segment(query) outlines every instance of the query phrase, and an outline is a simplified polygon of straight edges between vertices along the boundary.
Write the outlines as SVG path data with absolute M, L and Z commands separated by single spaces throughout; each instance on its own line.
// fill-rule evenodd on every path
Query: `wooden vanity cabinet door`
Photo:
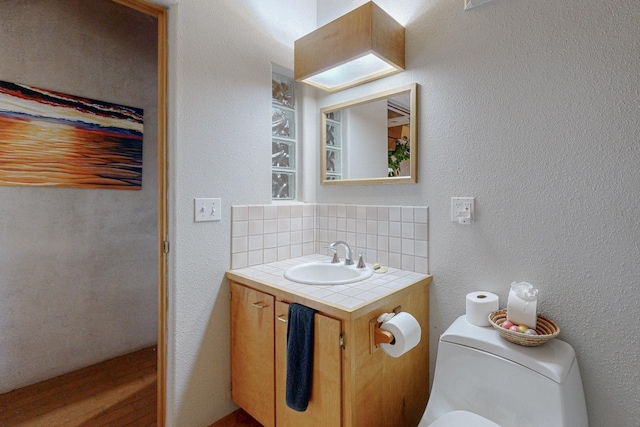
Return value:
M 231 281 L 231 359 L 232 399 L 265 427 L 275 427 L 275 413 L 274 330 L 275 297 L 249 288 Z
M 288 407 L 286 403 L 286 356 L 288 304 L 277 300 L 275 329 L 276 339 L 276 426 L 281 427 L 320 426 L 327 427 L 341 427 L 341 351 L 339 340 L 341 329 L 341 321 L 316 313 L 314 325 L 314 360 L 311 398 L 307 410 L 303 412 L 297 412 Z

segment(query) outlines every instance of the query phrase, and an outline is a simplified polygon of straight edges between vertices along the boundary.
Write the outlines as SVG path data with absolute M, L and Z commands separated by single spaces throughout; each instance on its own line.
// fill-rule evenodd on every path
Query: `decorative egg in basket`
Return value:
M 489 316 L 489 321 L 494 328 L 499 332 L 502 337 L 509 341 L 519 345 L 531 347 L 541 345 L 554 338 L 560 333 L 560 329 L 554 321 L 540 314 L 537 315 L 537 324 L 535 330 L 536 334 L 531 333 L 519 332 L 502 327 L 502 325 L 507 319 L 507 309 L 492 312 Z

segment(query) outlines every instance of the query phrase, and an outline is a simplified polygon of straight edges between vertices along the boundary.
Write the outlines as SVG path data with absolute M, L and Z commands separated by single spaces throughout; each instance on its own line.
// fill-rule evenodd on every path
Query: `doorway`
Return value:
M 157 19 L 157 51 L 158 63 L 157 70 L 158 92 L 158 136 L 157 140 L 158 148 L 158 242 L 158 331 L 157 354 L 157 427 L 164 427 L 166 423 L 166 360 L 167 350 L 166 346 L 167 280 L 167 255 L 169 251 L 168 228 L 168 167 L 167 144 L 167 123 L 168 113 L 167 109 L 168 71 L 168 13 L 165 8 L 149 3 L 145 0 L 112 0 L 115 2 L 148 15 Z

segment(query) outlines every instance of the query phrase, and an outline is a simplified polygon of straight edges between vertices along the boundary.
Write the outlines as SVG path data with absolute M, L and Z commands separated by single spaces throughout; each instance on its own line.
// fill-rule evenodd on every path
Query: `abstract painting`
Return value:
M 0 81 L 0 185 L 118 189 L 137 190 L 142 187 L 142 175 L 143 109 L 130 107 L 69 95 L 16 83 Z

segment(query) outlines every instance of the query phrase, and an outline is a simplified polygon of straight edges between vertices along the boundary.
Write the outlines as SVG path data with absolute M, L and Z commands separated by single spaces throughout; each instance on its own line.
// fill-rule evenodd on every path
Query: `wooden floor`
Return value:
M 241 409 L 239 409 L 220 420 L 208 427 L 263 427 L 262 425 Z
M 157 376 L 156 347 L 151 347 L 94 365 L 48 380 L 0 395 L 0 427 L 90 427 L 94 426 L 139 427 L 156 426 L 156 384 Z

